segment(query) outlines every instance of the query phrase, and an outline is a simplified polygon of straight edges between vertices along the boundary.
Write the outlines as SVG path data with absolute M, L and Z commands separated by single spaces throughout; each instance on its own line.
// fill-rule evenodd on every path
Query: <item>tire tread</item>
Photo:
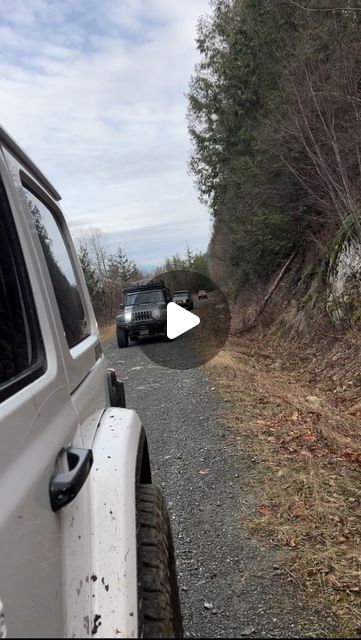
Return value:
M 139 575 L 141 582 L 139 591 L 141 595 L 142 637 L 147 638 L 183 638 L 183 629 L 175 565 L 174 551 L 170 523 L 165 501 L 160 490 L 152 485 L 140 485 L 138 493 L 138 516 L 139 556 L 141 565 Z

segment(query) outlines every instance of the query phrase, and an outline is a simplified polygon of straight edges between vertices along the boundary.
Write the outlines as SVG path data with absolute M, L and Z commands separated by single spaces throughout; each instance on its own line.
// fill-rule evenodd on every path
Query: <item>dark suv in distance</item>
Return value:
M 173 298 L 173 302 L 187 309 L 188 310 L 192 310 L 193 308 L 193 303 L 191 295 L 189 291 L 190 290 L 178 290 L 174 292 Z

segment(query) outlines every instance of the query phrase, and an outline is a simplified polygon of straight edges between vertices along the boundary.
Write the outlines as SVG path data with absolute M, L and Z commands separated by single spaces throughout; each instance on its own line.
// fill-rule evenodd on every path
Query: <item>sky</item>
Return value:
M 193 250 L 205 250 L 210 236 L 210 220 L 206 208 L 199 203 L 196 188 L 187 168 L 191 148 L 186 121 L 188 83 L 198 57 L 195 43 L 197 19 L 209 11 L 209 0 L 32 0 L 0 0 L 0 40 L 2 47 L 0 66 L 1 123 L 52 182 L 62 196 L 62 208 L 75 239 L 81 229 L 91 226 L 101 228 L 110 251 L 120 245 L 137 262 L 147 267 L 161 263 L 166 256 L 185 251 L 187 242 Z

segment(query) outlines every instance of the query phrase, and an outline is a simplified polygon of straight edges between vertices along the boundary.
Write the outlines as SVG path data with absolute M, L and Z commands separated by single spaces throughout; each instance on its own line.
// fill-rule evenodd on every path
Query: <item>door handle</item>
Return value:
M 70 446 L 60 452 L 57 462 L 57 469 L 50 478 L 49 492 L 51 508 L 55 512 L 59 510 L 71 502 L 79 492 L 83 485 L 90 471 L 93 461 L 93 454 L 91 449 L 83 449 Z

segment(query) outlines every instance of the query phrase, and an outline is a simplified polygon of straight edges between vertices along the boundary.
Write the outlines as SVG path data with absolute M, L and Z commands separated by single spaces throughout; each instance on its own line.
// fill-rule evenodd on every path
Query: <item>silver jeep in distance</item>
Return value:
M 83 275 L 59 202 L 60 195 L 30 159 L 0 127 L 0 546 L 0 638 L 7 632 L 10 637 L 44 637 L 155 638 L 182 637 L 182 625 L 171 529 L 165 503 L 161 493 L 151 482 L 151 471 L 146 437 L 138 415 L 125 407 L 123 386 L 106 364 L 99 340 L 98 329 Z

